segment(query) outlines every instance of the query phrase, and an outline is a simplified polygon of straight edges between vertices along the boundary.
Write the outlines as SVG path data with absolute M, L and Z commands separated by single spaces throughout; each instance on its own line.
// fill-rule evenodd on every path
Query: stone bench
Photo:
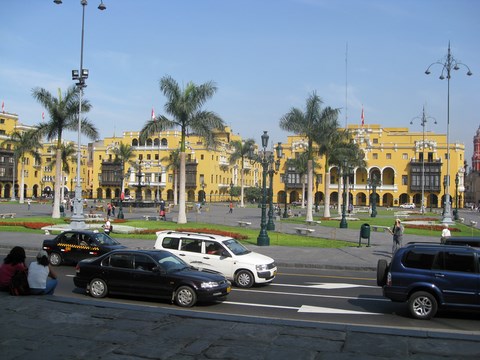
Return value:
M 297 234 L 301 234 L 308 235 L 314 232 L 315 231 L 314 229 L 304 228 L 295 228 L 295 232 L 296 230 Z
M 309 220 L 307 220 L 304 222 L 308 225 L 320 225 L 321 223 L 321 221 Z
M 105 216 L 102 214 L 91 213 L 90 215 L 90 213 L 86 215 L 88 219 L 89 218 L 90 219 L 103 220 Z
M 389 227 L 387 226 L 372 225 L 370 226 L 373 231 L 380 232 L 384 232 L 389 230 Z
M 0 218 L 4 218 L 2 219 L 9 218 L 15 218 L 16 214 L 17 213 L 3 213 L 5 214 L 0 214 Z
M 251 222 L 242 221 L 238 221 L 238 225 L 241 227 L 247 227 L 251 225 Z
M 353 214 L 354 213 L 368 213 L 370 212 L 370 208 L 368 207 L 357 207 L 359 208 L 354 208 Z
M 161 218 L 160 216 L 156 215 L 146 215 L 142 216 L 144 217 L 146 221 L 148 221 L 152 219 L 153 220 L 159 221 Z

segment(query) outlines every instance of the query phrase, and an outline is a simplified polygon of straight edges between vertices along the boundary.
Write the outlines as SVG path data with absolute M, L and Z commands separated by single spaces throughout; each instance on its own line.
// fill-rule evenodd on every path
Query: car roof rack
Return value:
M 177 231 L 173 230 L 172 231 L 168 231 L 165 233 L 170 234 L 179 234 L 189 236 L 201 236 L 212 239 L 216 239 L 214 235 L 206 234 L 202 233 L 190 232 Z

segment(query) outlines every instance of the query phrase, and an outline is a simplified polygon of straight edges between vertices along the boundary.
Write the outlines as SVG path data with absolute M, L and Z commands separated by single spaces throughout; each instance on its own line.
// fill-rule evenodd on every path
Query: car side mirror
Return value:
M 152 271 L 155 273 L 159 273 L 161 275 L 165 275 L 167 274 L 166 270 L 159 266 L 157 266 L 152 269 Z
M 230 255 L 228 251 L 227 250 L 223 250 L 221 253 L 221 257 L 230 257 Z

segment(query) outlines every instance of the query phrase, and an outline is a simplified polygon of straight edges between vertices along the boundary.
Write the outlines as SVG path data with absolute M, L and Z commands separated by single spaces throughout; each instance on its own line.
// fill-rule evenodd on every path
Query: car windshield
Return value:
M 244 246 L 240 243 L 234 239 L 231 239 L 223 241 L 223 243 L 230 251 L 236 255 L 242 255 L 250 253 L 251 251 L 249 250 Z
M 97 233 L 93 235 L 93 236 L 97 244 L 102 245 L 119 245 L 120 243 L 116 240 L 104 233 Z
M 174 255 L 170 253 L 166 252 L 161 252 L 156 258 L 156 260 L 167 273 L 170 273 L 190 268 L 192 267 L 189 265 L 181 259 Z

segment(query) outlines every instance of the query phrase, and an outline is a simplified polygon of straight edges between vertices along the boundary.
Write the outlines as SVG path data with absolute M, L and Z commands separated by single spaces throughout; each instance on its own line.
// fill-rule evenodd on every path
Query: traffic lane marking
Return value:
M 273 283 L 269 285 L 272 286 L 295 287 L 309 288 L 322 289 L 344 289 L 360 287 L 365 288 L 380 288 L 377 286 L 363 285 L 359 284 L 337 283 L 306 283 L 312 285 L 307 285 L 287 284 L 277 283 Z
M 385 315 L 381 313 L 366 312 L 333 308 L 321 307 L 302 305 L 299 307 L 295 307 L 278 305 L 247 303 L 227 301 L 224 301 L 223 304 L 235 305 L 255 307 L 272 308 L 290 310 L 294 310 L 300 313 L 316 313 L 344 315 Z
M 346 276 L 330 275 L 310 274 L 287 273 L 284 273 L 279 271 L 277 275 L 277 277 L 282 276 L 286 276 L 307 277 L 315 277 L 322 278 L 343 279 L 358 280 L 367 281 L 376 281 L 376 278 L 370 278 L 358 277 Z
M 280 295 L 303 296 L 308 297 L 329 298 L 347 300 L 370 301 L 374 301 L 391 302 L 390 300 L 383 297 L 368 297 L 362 298 L 360 297 L 344 296 L 333 295 L 317 294 L 297 293 L 278 291 L 259 290 L 245 289 L 233 288 L 231 292 L 253 292 L 259 294 L 276 294 Z

